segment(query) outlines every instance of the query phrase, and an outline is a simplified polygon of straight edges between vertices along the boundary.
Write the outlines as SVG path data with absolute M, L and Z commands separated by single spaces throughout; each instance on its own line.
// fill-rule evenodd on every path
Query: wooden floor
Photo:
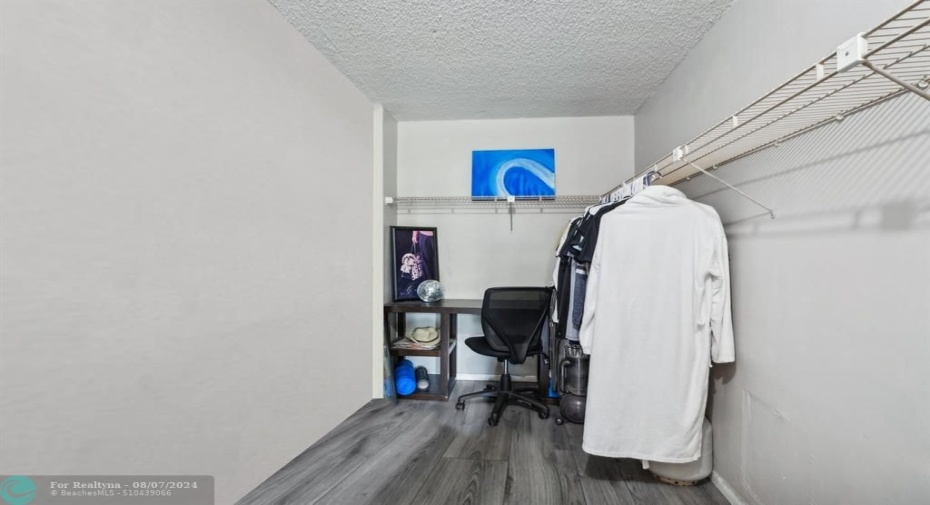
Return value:
M 580 450 L 583 426 L 569 423 L 558 427 L 554 422 L 556 407 L 550 420 L 540 420 L 535 412 L 513 404 L 507 407 L 498 426 L 492 427 L 486 423 L 492 404 L 480 398 L 467 401 L 465 411 L 455 411 L 455 402 L 403 401 L 376 400 L 369 403 L 239 501 L 237 505 L 301 504 L 392 505 L 415 504 L 443 505 L 462 504 L 478 505 L 513 504 L 539 505 L 652 504 L 687 505 L 710 504 L 728 505 L 725 499 L 711 483 L 685 488 L 659 483 L 634 460 L 603 458 L 589 455 Z M 455 395 L 482 389 L 486 383 L 462 381 L 456 384 Z

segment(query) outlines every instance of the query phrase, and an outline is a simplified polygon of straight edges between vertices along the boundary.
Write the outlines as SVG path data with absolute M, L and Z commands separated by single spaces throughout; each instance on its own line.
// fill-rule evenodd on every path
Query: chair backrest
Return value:
M 496 287 L 487 289 L 484 295 L 481 313 L 481 323 L 485 338 L 492 349 L 510 354 L 508 361 L 519 365 L 525 361 L 529 348 L 540 339 L 543 329 L 546 325 L 552 292 L 552 288 L 544 287 Z

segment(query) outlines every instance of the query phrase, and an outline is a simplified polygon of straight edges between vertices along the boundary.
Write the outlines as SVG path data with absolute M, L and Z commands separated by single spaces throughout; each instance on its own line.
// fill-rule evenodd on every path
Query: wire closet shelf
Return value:
M 514 211 L 518 210 L 569 209 L 578 209 L 597 204 L 600 197 L 596 195 L 573 195 L 569 196 L 541 197 L 519 197 L 515 198 L 499 197 L 472 197 L 464 196 L 434 197 L 390 197 L 386 198 L 386 204 L 393 205 L 399 210 L 410 210 L 420 209 L 428 211 L 443 210 L 455 211 L 456 209 L 471 210 L 505 210 Z
M 838 49 L 844 52 L 840 57 L 834 52 L 682 146 L 677 148 L 622 184 L 601 196 L 607 200 L 612 193 L 646 175 L 651 175 L 659 184 L 674 185 L 695 176 L 833 122 L 906 93 L 913 92 L 929 100 L 930 74 L 930 0 L 919 0 L 869 31 L 847 42 L 861 42 L 853 48 L 852 64 L 845 44 Z

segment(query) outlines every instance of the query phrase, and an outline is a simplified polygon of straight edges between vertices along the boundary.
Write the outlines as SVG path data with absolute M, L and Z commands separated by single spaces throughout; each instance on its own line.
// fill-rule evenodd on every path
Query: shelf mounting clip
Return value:
M 881 67 L 876 65 L 868 60 L 868 42 L 863 33 L 859 33 L 836 48 L 836 56 L 837 72 L 844 72 L 860 64 L 878 74 L 925 99 L 930 100 L 930 94 L 916 86 L 903 80 Z

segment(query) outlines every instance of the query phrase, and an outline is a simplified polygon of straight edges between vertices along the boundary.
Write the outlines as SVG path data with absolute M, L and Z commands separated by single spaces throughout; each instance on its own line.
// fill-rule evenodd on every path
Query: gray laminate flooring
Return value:
M 237 505 L 299 504 L 456 505 L 589 505 L 610 504 L 727 505 L 727 501 L 709 481 L 694 487 L 678 487 L 657 482 L 636 460 L 603 458 L 589 455 L 580 450 L 583 426 L 567 423 L 559 427 L 553 422 L 557 406 L 549 420 L 540 420 L 535 412 L 517 405 L 508 405 L 498 426 L 492 427 L 486 423 L 492 404 L 484 399 L 469 400 L 464 411 L 456 411 L 454 398 L 447 402 L 377 400 L 370 402 L 240 500 Z M 461 381 L 455 387 L 454 396 L 483 388 L 486 383 Z

